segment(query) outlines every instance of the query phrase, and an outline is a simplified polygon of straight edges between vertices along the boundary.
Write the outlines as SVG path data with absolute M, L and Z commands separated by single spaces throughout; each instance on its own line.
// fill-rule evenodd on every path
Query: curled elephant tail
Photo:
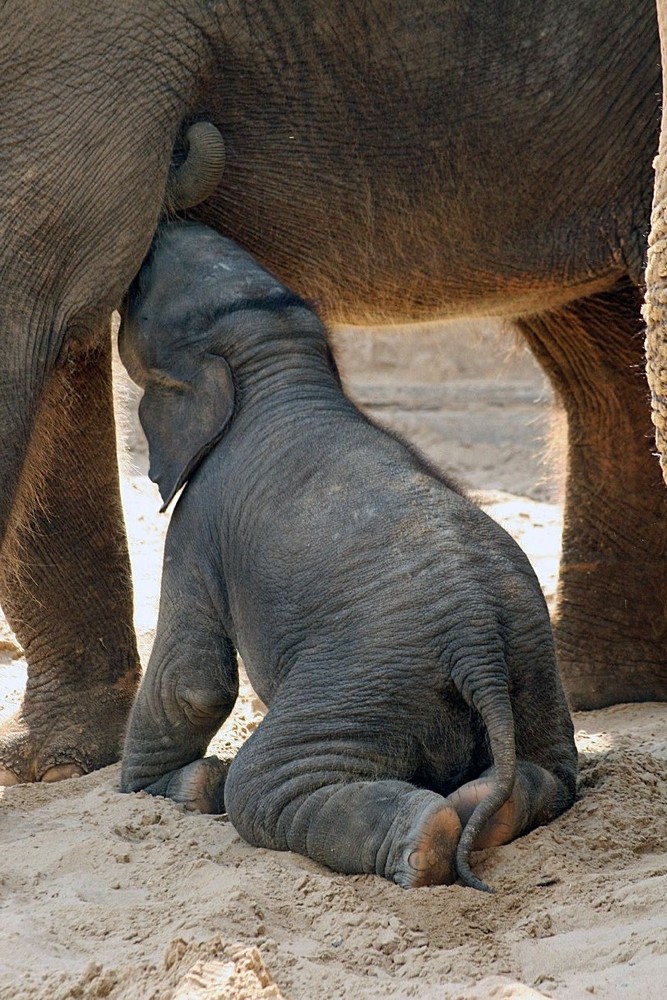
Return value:
M 184 162 L 171 170 L 167 188 L 167 202 L 172 209 L 179 211 L 194 207 L 208 198 L 213 194 L 221 180 L 225 163 L 225 145 L 221 134 L 213 123 L 205 121 L 197 121 L 189 127 L 184 137 L 186 156 Z
M 477 710 L 485 727 L 493 764 L 493 774 L 489 777 L 490 791 L 475 807 L 463 829 L 456 852 L 456 868 L 458 876 L 467 886 L 488 892 L 495 891 L 475 875 L 470 867 L 470 855 L 477 839 L 487 823 L 511 796 L 516 778 L 516 760 L 514 719 L 510 698 L 507 671 L 504 659 L 501 655 L 494 658 L 492 663 L 478 661 L 474 664 L 467 662 L 464 667 L 452 671 L 452 679 L 465 701 Z

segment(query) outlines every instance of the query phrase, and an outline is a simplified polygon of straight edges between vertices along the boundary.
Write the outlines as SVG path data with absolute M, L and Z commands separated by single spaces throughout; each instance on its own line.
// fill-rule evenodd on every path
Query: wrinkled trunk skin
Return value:
M 646 288 L 644 314 L 647 324 L 646 344 L 647 376 L 651 392 L 652 414 L 663 477 L 667 483 L 667 73 L 663 79 L 662 119 L 659 152 L 654 162 L 655 172 L 655 186 L 646 275 Z M 667 0 L 657 0 L 658 25 L 660 33 L 662 65 L 667 67 Z

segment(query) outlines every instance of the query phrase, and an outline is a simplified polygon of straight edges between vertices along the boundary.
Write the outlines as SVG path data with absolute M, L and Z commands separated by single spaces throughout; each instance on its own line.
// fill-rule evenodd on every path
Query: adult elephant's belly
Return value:
M 588 5 L 526 4 L 516 7 L 522 22 L 509 29 L 503 18 L 482 17 L 472 32 L 469 4 L 429 5 L 427 31 L 419 17 L 420 5 L 385 5 L 383 35 L 393 43 L 375 50 L 364 26 L 346 26 L 344 47 L 330 29 L 330 17 L 257 39 L 257 20 L 233 37 L 207 110 L 224 137 L 227 156 L 221 189 L 195 213 L 249 250 L 287 284 L 313 301 L 328 320 L 366 323 L 417 321 L 464 315 L 529 316 L 601 290 L 625 272 L 640 280 L 653 185 L 651 162 L 657 144 L 659 61 L 654 9 L 642 5 L 635 14 L 646 48 L 618 55 L 618 38 L 628 35 L 619 10 L 601 2 Z M 590 38 L 600 39 L 592 57 Z M 345 16 L 356 19 L 352 4 Z
M 219 192 L 195 214 L 241 244 L 288 285 L 314 303 L 329 322 L 372 324 L 427 321 L 465 316 L 517 317 L 539 313 L 608 288 L 629 268 L 615 244 L 618 239 L 596 208 L 597 198 L 584 206 L 564 192 L 557 204 L 545 205 L 545 181 L 537 176 L 531 190 L 506 177 L 493 186 L 482 178 L 472 178 L 472 191 L 459 191 L 445 158 L 423 155 L 415 165 L 413 150 L 375 161 L 371 154 L 319 166 L 312 150 L 269 148 L 261 158 L 243 157 L 236 142 Z M 629 217 L 622 221 L 624 245 L 631 245 L 637 223 Z M 635 207 L 643 201 L 638 195 L 631 201 Z

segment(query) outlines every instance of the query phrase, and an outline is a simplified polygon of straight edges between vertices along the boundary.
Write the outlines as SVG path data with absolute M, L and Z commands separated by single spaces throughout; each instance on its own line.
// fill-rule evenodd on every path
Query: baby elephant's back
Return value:
M 353 620 L 372 622 L 375 638 L 384 626 L 393 635 L 396 625 L 428 640 L 455 617 L 464 618 L 468 606 L 482 607 L 491 616 L 497 615 L 499 603 L 526 589 L 541 599 L 538 585 L 528 561 L 511 537 L 476 506 L 429 470 L 401 443 L 368 424 L 349 433 L 343 427 L 332 444 L 329 430 L 328 452 L 314 448 L 315 461 L 300 470 L 288 491 L 263 508 L 260 546 L 255 563 L 262 577 L 256 584 L 273 606 L 317 621 L 329 635 Z

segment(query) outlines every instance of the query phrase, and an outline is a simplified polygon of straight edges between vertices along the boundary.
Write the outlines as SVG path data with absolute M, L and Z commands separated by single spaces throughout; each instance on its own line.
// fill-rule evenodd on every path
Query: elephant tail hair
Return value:
M 468 668 L 457 677 L 455 672 L 452 677 L 464 700 L 478 711 L 485 727 L 493 764 L 490 792 L 476 805 L 462 832 L 456 852 L 456 869 L 459 877 L 465 885 L 487 892 L 495 891 L 473 873 L 470 864 L 470 856 L 476 840 L 488 821 L 509 799 L 514 787 L 516 772 L 515 728 L 506 666 L 502 657 L 500 664 L 496 658 L 492 666 L 485 664 L 486 670 L 478 664 L 472 670 Z

